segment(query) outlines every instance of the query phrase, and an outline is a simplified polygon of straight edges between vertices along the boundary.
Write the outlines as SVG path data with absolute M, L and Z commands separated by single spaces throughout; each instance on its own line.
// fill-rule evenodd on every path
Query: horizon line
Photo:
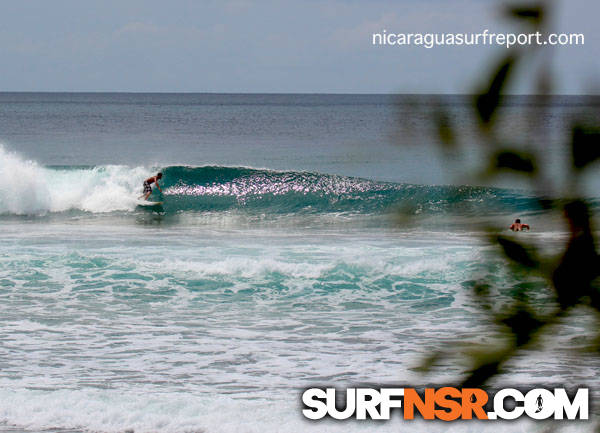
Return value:
M 104 90 L 87 90 L 83 91 L 79 90 L 0 90 L 0 94 L 101 94 L 169 94 L 174 95 L 178 94 L 187 95 L 272 95 L 341 95 L 392 96 L 476 96 L 481 93 L 433 93 L 421 92 L 415 93 L 393 92 L 382 93 L 380 92 L 371 93 L 363 92 L 230 92 L 196 91 L 132 91 L 112 90 L 108 91 Z M 554 93 L 546 94 L 524 93 L 506 93 L 501 96 L 524 96 L 547 97 L 576 96 L 582 96 L 595 97 L 600 96 L 600 93 Z

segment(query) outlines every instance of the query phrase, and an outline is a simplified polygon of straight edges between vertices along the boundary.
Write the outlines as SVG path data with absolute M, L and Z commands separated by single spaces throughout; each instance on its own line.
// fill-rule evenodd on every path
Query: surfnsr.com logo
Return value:
M 333 388 L 309 388 L 301 395 L 304 406 L 302 412 L 305 417 L 312 420 L 319 420 L 327 416 L 339 420 L 352 419 L 363 420 L 390 420 L 392 411 L 400 411 L 404 420 L 413 420 L 418 413 L 424 420 L 435 420 L 452 421 L 460 419 L 467 420 L 475 419 L 482 420 L 513 420 L 525 415 L 535 420 L 552 419 L 563 420 L 588 419 L 588 408 L 589 394 L 587 388 L 579 388 L 571 399 L 564 388 L 556 388 L 552 390 L 537 388 L 524 393 L 516 389 L 510 388 L 501 389 L 492 396 L 482 389 L 444 387 L 436 389 L 427 387 L 421 394 L 415 388 L 348 388 L 345 393 L 345 406 L 336 405 L 336 394 L 340 394 Z

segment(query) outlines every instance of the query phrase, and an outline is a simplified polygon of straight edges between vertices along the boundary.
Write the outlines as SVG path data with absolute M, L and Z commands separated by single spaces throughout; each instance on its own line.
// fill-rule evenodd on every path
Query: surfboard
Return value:
M 143 200 L 137 200 L 137 205 L 140 206 L 146 207 L 159 206 L 163 204 L 163 202 L 155 202 Z

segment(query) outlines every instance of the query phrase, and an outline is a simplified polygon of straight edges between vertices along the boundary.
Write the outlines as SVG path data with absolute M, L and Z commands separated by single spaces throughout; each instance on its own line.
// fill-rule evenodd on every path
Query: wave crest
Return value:
M 452 213 L 462 215 L 485 213 L 497 213 L 534 210 L 538 208 L 536 199 L 505 190 L 470 186 L 435 186 L 400 184 L 318 173 L 289 171 L 285 172 L 238 167 L 207 166 L 203 167 L 170 166 L 163 169 L 163 198 L 155 189 L 154 198 L 164 200 L 164 210 L 168 215 L 183 212 L 214 212 L 234 210 L 270 215 L 283 214 L 321 214 L 325 213 L 382 214 L 393 212 L 400 206 L 416 214 Z M 35 215 L 57 212 L 76 211 L 93 213 L 124 212 L 135 211 L 143 180 L 156 172 L 157 168 L 112 165 L 92 167 L 45 167 L 34 161 L 29 161 L 0 147 L 0 214 Z

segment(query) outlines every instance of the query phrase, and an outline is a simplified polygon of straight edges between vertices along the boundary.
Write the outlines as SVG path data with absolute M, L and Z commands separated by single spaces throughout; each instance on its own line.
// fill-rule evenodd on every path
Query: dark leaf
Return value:
M 544 323 L 533 316 L 534 315 L 522 307 L 513 314 L 501 320 L 501 322 L 508 326 L 515 336 L 517 346 L 521 346 L 528 343 L 531 340 L 532 336 Z
M 564 205 L 565 216 L 569 221 L 573 234 L 583 232 L 587 233 L 590 232 L 590 212 L 587 203 L 582 200 L 573 200 Z
M 547 198 L 540 198 L 539 197 L 538 202 L 541 208 L 545 210 L 551 210 L 555 208 L 556 207 L 555 200 Z
M 436 124 L 439 137 L 442 145 L 449 149 L 456 147 L 456 137 L 448 116 L 446 112 L 438 110 L 436 114 Z
M 515 60 L 512 56 L 508 56 L 501 64 L 495 73 L 488 89 L 476 97 L 476 107 L 481 121 L 486 124 L 492 121 L 494 115 L 501 101 L 501 93 L 504 87 Z
M 579 170 L 600 157 L 600 128 L 588 128 L 580 126 L 573 127 L 572 148 L 573 164 Z
M 475 284 L 473 288 L 475 295 L 480 296 L 488 296 L 490 292 L 490 284 L 484 282 L 480 282 Z
M 581 232 L 590 233 L 590 215 L 588 205 L 582 200 L 574 200 L 565 204 L 564 209 L 565 216 L 568 220 L 572 229 L 573 234 Z
M 544 14 L 544 9 L 543 5 L 531 5 L 533 6 L 521 7 L 517 7 L 509 9 L 509 13 L 513 16 L 518 18 L 527 20 L 537 24 L 543 20 Z
M 507 169 L 527 173 L 533 173 L 536 169 L 533 155 L 520 154 L 512 151 L 502 151 L 496 155 L 496 168 L 501 169 Z
M 434 352 L 426 357 L 421 363 L 421 364 L 412 370 L 422 373 L 426 373 L 430 372 L 433 368 L 439 361 L 444 359 L 447 354 L 440 352 Z
M 487 381 L 489 379 L 500 372 L 501 359 L 497 359 L 484 363 L 480 365 L 470 372 L 469 376 L 466 379 L 461 386 L 463 388 L 476 388 L 484 385 Z
M 499 244 L 502 246 L 507 257 L 520 264 L 524 266 L 529 268 L 533 268 L 538 266 L 538 261 L 533 258 L 529 252 L 527 248 L 522 245 L 503 236 L 499 236 L 497 239 Z
M 490 298 L 490 291 L 491 287 L 490 284 L 484 281 L 471 281 L 469 285 L 473 291 L 474 294 L 478 302 L 480 307 L 484 310 L 492 310 L 492 301 Z
M 565 205 L 564 209 L 566 218 L 569 223 L 571 235 L 566 250 L 552 276 L 553 281 L 558 297 L 558 301 L 562 308 L 566 309 L 578 303 L 584 298 L 590 298 L 594 301 L 596 289 L 592 283 L 600 274 L 600 261 L 596 252 L 594 236 L 591 228 L 589 212 L 587 204 L 581 200 L 575 200 Z

